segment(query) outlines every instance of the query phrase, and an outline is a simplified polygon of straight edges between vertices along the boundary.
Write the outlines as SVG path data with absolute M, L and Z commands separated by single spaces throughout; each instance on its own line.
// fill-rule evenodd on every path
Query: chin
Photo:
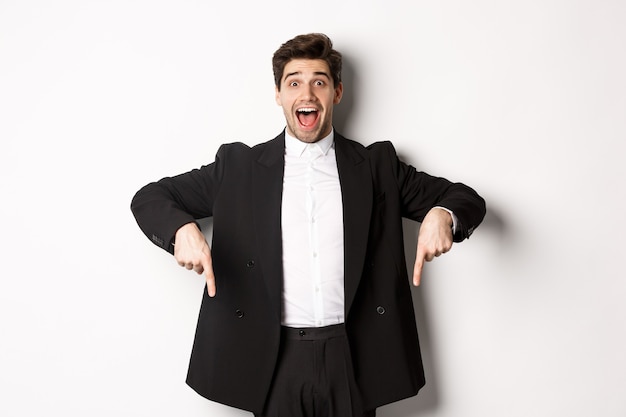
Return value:
M 294 131 L 290 130 L 288 133 L 299 140 L 306 143 L 312 143 L 316 142 L 322 138 L 323 136 L 320 135 L 319 131 L 304 131 L 299 129 Z
M 302 137 L 304 137 L 303 141 L 310 143 L 313 143 L 318 141 L 322 139 L 326 136 L 318 132 L 313 133 L 313 132 L 306 134 Z

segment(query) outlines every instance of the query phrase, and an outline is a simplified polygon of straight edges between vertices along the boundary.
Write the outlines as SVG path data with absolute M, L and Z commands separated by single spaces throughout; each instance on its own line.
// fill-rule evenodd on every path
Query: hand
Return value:
M 175 237 L 174 256 L 179 265 L 189 270 L 193 270 L 198 274 L 205 274 L 208 295 L 211 297 L 215 296 L 216 292 L 215 278 L 213 273 L 211 251 L 205 237 L 196 224 L 197 223 L 188 223 L 179 228 L 176 233 Z
M 429 262 L 433 259 L 450 250 L 453 242 L 452 229 L 452 217 L 450 213 L 440 208 L 433 208 L 426 214 L 419 229 L 416 258 L 413 275 L 413 283 L 416 287 L 420 285 L 423 266 L 425 261 Z

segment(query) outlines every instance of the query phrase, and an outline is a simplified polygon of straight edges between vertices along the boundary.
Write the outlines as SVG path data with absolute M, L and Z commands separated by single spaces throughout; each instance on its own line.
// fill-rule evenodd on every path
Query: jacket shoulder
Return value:
M 222 144 L 217 152 L 217 158 L 256 158 L 269 152 L 270 154 L 276 153 L 281 154 L 284 147 L 284 143 L 281 139 L 281 134 L 275 138 L 262 143 L 250 146 L 245 143 L 238 141 Z
M 383 155 L 387 156 L 391 155 L 396 156 L 396 151 L 395 147 L 391 141 L 377 141 L 366 146 L 366 150 L 371 154 L 378 155 Z
M 395 153 L 395 148 L 391 141 L 385 140 L 378 141 L 365 145 L 355 140 L 351 139 L 339 135 L 336 137 L 336 141 L 343 142 L 344 145 L 358 150 L 363 152 L 370 153 L 387 153 L 391 152 Z

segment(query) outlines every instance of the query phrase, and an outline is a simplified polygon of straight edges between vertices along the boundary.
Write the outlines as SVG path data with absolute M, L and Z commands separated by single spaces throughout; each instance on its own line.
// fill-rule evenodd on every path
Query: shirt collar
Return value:
M 299 140 L 291 135 L 285 130 L 285 153 L 289 155 L 294 156 L 300 157 L 308 147 L 318 147 L 321 151 L 323 155 L 326 155 L 331 147 L 334 145 L 334 129 L 332 129 L 329 135 L 318 141 L 314 143 L 308 144 Z

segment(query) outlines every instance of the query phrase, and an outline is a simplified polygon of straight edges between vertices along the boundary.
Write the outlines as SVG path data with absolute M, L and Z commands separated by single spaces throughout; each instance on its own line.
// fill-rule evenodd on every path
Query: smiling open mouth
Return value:
M 314 126 L 316 124 L 319 114 L 318 110 L 314 108 L 301 108 L 296 111 L 296 115 L 299 122 L 301 126 L 306 128 Z

